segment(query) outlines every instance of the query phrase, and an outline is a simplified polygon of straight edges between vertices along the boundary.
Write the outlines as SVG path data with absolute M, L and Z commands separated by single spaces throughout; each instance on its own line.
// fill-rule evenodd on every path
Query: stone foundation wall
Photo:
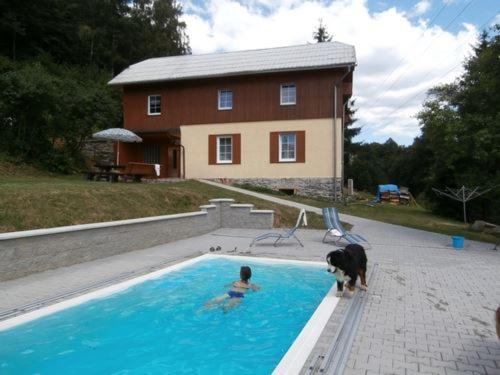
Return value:
M 317 196 L 329 198 L 334 198 L 334 183 L 336 179 L 332 178 L 279 178 L 275 179 L 259 178 L 256 179 L 250 178 L 248 179 L 225 179 L 224 182 L 243 184 L 248 184 L 268 188 L 275 190 L 284 189 L 293 189 L 295 194 L 305 196 Z M 341 189 L 337 188 L 337 194 L 341 194 Z M 337 184 L 338 187 L 341 184 Z
M 231 199 L 216 199 L 210 201 L 210 205 L 200 206 L 201 211 L 187 213 L 118 221 L 7 233 L 0 234 L 0 281 L 12 279 L 47 270 L 107 257 L 118 254 L 150 247 L 207 233 L 222 227 L 233 227 L 264 229 L 272 229 L 274 218 L 273 210 L 253 210 L 253 205 L 238 205 Z
M 89 139 L 83 144 L 82 151 L 83 154 L 90 164 L 114 164 L 115 162 L 114 142 L 110 141 L 99 140 Z

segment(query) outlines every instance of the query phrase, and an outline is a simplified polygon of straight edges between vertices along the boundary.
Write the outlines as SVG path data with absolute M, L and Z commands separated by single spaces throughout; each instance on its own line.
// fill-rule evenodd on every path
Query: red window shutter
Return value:
M 279 132 L 271 132 L 270 135 L 270 163 L 279 163 Z
M 208 164 L 211 165 L 217 164 L 217 158 L 216 154 L 217 150 L 217 144 L 216 146 L 217 140 L 217 136 L 215 135 L 209 135 L 208 142 Z
M 296 162 L 299 163 L 305 163 L 305 131 L 297 131 L 296 134 L 296 151 L 297 153 L 296 158 Z
M 241 164 L 241 135 L 239 134 L 232 134 L 233 150 L 232 160 L 232 164 Z

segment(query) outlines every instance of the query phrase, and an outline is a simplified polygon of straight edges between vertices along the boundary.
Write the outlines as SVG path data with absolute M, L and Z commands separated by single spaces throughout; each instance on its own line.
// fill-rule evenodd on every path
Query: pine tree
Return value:
M 319 24 L 317 30 L 313 33 L 313 37 L 318 43 L 325 42 L 331 42 L 333 37 L 329 34 L 325 25 L 323 25 L 322 19 L 319 19 Z

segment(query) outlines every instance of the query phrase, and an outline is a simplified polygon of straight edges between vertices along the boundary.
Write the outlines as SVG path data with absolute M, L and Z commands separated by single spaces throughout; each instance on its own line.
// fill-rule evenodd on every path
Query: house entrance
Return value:
M 168 154 L 167 163 L 167 177 L 180 177 L 180 150 L 179 146 L 169 146 L 167 149 L 167 156 Z

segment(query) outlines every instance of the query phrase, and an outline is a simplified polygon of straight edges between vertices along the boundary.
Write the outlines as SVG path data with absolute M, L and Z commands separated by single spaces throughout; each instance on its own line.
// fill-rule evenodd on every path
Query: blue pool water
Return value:
M 244 262 L 222 258 L 204 260 L 168 274 L 161 278 L 148 281 L 102 299 L 94 300 L 0 332 L 0 374 L 253 374 L 270 374 L 296 338 L 332 285 L 333 279 L 322 267 Z M 226 313 L 219 309 L 203 310 L 204 301 L 226 292 L 224 285 L 238 278 L 240 265 L 251 265 L 253 273 L 252 282 L 261 285 L 262 291 L 248 293 L 240 306 Z

